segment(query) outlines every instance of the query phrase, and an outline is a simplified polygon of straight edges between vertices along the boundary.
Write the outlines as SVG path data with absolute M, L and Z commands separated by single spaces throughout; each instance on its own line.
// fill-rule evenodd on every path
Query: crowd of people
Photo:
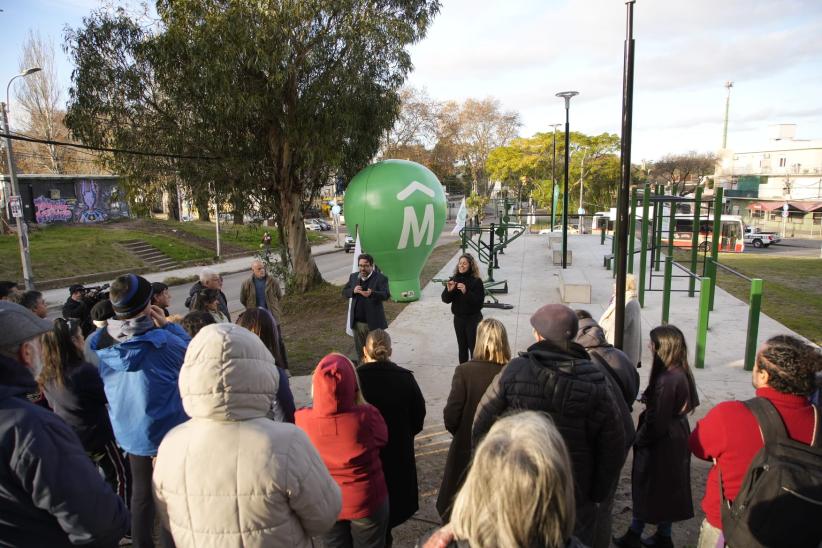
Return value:
M 205 268 L 190 293 L 185 317 L 169 314 L 169 288 L 131 273 L 115 279 L 107 299 L 86 307 L 82 287 L 72 289 L 67 306 L 82 314 L 47 322 L 42 293 L 17 291 L 16 284 L 0 283 L 0 531 L 0 546 L 115 546 L 125 537 L 135 546 L 308 546 L 380 548 L 394 545 L 392 529 L 412 518 L 420 507 L 414 440 L 426 417 L 426 400 L 412 372 L 391 361 L 392 345 L 382 304 L 390 296 L 386 277 L 375 268 L 373 257 L 363 253 L 341 296 L 350 299 L 349 327 L 355 338 L 355 356 L 331 353 L 321 359 L 311 375 L 311 405 L 297 410 L 290 386 L 286 342 L 282 337 L 279 283 L 258 260 L 240 290 L 244 310 L 232 322 L 219 273 Z M 822 536 L 818 513 L 822 465 L 822 413 L 810 402 L 822 364 L 820 349 L 787 334 L 767 340 L 758 351 L 752 377 L 756 399 L 719 403 L 691 428 L 691 416 L 700 403 L 684 334 L 672 324 L 656 327 L 648 334 L 649 382 L 640 395 L 641 333 L 639 319 L 625 322 L 626 352 L 613 347 L 613 305 L 597 323 L 589 312 L 557 304 L 542 305 L 530 318 L 534 343 L 515 355 L 504 325 L 495 318 L 482 318 L 482 284 L 474 257 L 465 254 L 441 294 L 451 306 L 460 356 L 441 418 L 452 437 L 435 506 L 443 524 L 417 540 L 420 547 L 609 547 L 671 547 L 673 524 L 693 517 L 691 457 L 714 462 L 704 492 L 699 547 L 776 545 L 787 537 L 791 546 L 816 546 Z M 791 495 L 768 504 L 748 469 L 761 460 L 776 469 L 797 458 L 806 474 L 780 476 Z M 620 473 L 631 452 L 632 521 L 626 531 L 612 531 L 612 514 Z M 789 448 L 777 453 L 762 450 L 775 442 Z M 631 412 L 637 403 L 643 407 L 636 425 Z M 626 309 L 634 306 L 629 281 Z M 648 524 L 656 526 L 653 534 L 642 536 Z

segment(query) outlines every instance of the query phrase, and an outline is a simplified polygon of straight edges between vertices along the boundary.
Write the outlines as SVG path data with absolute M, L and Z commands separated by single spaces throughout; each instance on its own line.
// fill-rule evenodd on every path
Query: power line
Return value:
M 73 147 L 81 149 L 115 153 L 129 154 L 141 156 L 149 156 L 176 159 L 211 160 L 218 160 L 222 159 L 221 157 L 196 155 L 186 155 L 155 152 L 151 152 L 103 147 L 95 147 L 81 144 L 36 138 L 20 135 L 5 133 L 0 133 L 0 137 L 5 137 L 10 139 L 42 144 Z

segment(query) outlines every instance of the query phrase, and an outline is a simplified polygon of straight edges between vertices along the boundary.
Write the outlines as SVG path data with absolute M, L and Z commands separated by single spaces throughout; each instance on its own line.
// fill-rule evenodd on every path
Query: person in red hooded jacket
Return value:
M 387 444 L 388 436 L 386 424 L 378 409 L 364 401 L 352 362 L 341 354 L 333 353 L 324 357 L 317 365 L 312 380 L 313 407 L 298 410 L 295 415 L 296 425 L 304 430 L 319 453 L 330 473 L 342 490 L 342 508 L 334 527 L 322 537 L 326 547 L 380 548 L 384 546 L 389 517 L 388 494 L 380 459 L 380 449 Z

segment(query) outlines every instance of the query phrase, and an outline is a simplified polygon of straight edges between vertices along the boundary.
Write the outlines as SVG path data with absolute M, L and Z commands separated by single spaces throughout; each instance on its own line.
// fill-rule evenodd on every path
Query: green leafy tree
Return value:
M 151 115 L 147 130 L 134 129 L 142 141 L 152 130 L 161 133 L 150 148 L 163 145 L 174 151 L 195 150 L 201 155 L 220 156 L 220 162 L 190 161 L 179 170 L 195 192 L 209 182 L 225 197 L 236 187 L 274 208 L 293 268 L 294 288 L 303 292 L 323 281 L 310 253 L 303 222 L 303 208 L 318 189 L 336 174 L 348 179 L 372 159 L 378 149 L 380 136 L 393 124 L 399 109 L 398 91 L 412 65 L 406 47 L 421 39 L 440 6 L 437 0 L 398 0 L 375 3 L 363 0 L 237 0 L 229 3 L 218 0 L 158 0 L 159 30 L 150 35 L 134 22 L 120 21 L 122 32 L 92 33 L 97 20 L 87 20 L 70 47 L 80 48 L 86 36 L 99 40 L 89 47 L 98 60 L 75 71 L 75 91 L 70 106 L 77 128 L 84 124 L 88 133 L 95 133 L 89 124 L 100 104 L 113 105 L 110 111 L 139 109 Z M 98 96 L 96 82 L 133 80 L 134 96 L 120 90 L 116 99 Z M 125 74 L 106 74 L 120 69 Z M 118 58 L 137 61 L 121 63 Z

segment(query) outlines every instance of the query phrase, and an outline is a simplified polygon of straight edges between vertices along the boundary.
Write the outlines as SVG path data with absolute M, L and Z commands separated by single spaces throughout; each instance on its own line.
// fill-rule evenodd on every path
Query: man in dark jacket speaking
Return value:
M 592 363 L 584 348 L 573 341 L 578 329 L 578 320 L 573 310 L 561 304 L 550 304 L 538 309 L 530 319 L 536 342 L 508 364 L 492 383 L 481 400 L 474 420 L 472 437 L 474 448 L 497 419 L 509 410 L 542 410 L 551 416 L 567 444 L 573 466 L 577 516 L 574 534 L 584 545 L 592 546 L 596 528 L 596 504 L 605 500 L 618 478 L 625 459 L 625 434 L 615 397 L 620 397 L 608 388 L 604 372 Z
M 43 366 L 39 336 L 52 328 L 51 323 L 37 317 L 24 307 L 8 302 L 0 302 L 0 455 L 0 541 L 1 546 L 32 546 L 65 547 L 80 545 L 115 547 L 128 530 L 129 516 L 124 503 L 99 474 L 73 430 L 56 415 L 27 401 L 26 395 L 38 390 L 34 378 Z
M 349 315 L 350 326 L 354 333 L 354 342 L 358 361 L 363 362 L 363 350 L 369 331 L 379 328 L 386 329 L 387 325 L 383 303 L 390 295 L 388 285 L 388 279 L 374 268 L 374 260 L 371 255 L 363 253 L 358 258 L 358 272 L 352 273 L 347 284 L 342 291 L 342 296 L 352 300 Z

